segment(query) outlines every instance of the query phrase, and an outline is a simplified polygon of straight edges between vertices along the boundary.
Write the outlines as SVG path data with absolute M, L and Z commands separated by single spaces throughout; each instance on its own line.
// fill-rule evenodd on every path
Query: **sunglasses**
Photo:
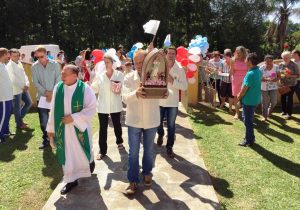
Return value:
M 37 59 L 44 58 L 46 57 L 44 56 L 36 56 Z

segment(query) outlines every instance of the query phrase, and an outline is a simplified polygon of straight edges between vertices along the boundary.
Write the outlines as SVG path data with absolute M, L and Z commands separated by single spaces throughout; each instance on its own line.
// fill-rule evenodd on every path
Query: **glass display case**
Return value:
M 167 61 L 164 53 L 155 48 L 149 53 L 147 55 L 143 63 L 142 70 L 142 82 L 144 89 L 147 98 L 164 98 L 168 90 L 167 89 L 167 80 L 168 76 L 167 65 Z

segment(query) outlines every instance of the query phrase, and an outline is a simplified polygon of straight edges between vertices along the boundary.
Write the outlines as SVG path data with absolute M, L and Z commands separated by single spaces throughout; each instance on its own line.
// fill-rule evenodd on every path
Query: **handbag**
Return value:
M 289 86 L 281 86 L 283 87 L 279 87 L 278 90 L 279 94 L 283 95 L 289 93 L 291 90 Z
M 116 94 L 120 94 L 121 93 L 121 89 L 122 85 L 121 82 L 117 81 L 111 81 L 111 88 L 112 92 Z

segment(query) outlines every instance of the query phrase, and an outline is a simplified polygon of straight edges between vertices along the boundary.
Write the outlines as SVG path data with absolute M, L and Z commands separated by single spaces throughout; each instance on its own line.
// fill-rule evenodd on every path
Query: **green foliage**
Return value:
M 182 45 L 187 46 L 192 37 L 199 34 L 208 37 L 212 50 L 216 49 L 221 50 L 228 47 L 232 49 L 239 45 L 244 45 L 254 51 L 259 51 L 259 47 L 262 43 L 261 36 L 264 31 L 262 25 L 266 7 L 263 0 L 244 1 L 236 0 L 232 1 L 210 0 L 164 0 L 103 0 L 99 1 L 89 0 L 26 0 L 22 1 L 12 0 L 1 0 L 0 5 L 0 25 L 1 45 L 9 48 L 32 44 L 45 44 L 50 43 L 57 44 L 66 51 L 70 59 L 74 59 L 79 51 L 88 47 L 94 49 L 115 47 L 120 43 L 124 45 L 126 49 L 130 49 L 133 44 L 139 41 L 146 43 L 152 41 L 152 35 L 144 34 L 142 26 L 150 19 L 157 19 L 162 21 L 159 29 L 155 45 L 162 46 L 165 36 L 170 33 L 172 34 L 172 43 L 177 46 Z

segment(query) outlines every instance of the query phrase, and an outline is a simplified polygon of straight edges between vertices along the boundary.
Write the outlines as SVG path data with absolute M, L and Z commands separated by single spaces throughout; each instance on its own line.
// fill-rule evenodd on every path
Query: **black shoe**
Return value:
M 173 148 L 167 148 L 167 154 L 169 158 L 174 158 L 175 155 L 172 149 Z
M 0 143 L 5 143 L 6 142 L 5 138 L 0 138 Z
M 63 187 L 61 191 L 60 191 L 62 195 L 64 195 L 71 191 L 72 189 L 78 185 L 78 181 L 76 179 L 76 181 L 68 183 Z
M 39 147 L 39 149 L 43 150 L 43 149 L 47 148 L 50 144 L 50 142 L 48 141 L 44 141 Z
M 160 146 L 163 144 L 163 136 L 158 136 L 157 141 L 157 145 Z
M 95 168 L 95 162 L 94 161 L 90 163 L 90 172 L 93 173 Z

